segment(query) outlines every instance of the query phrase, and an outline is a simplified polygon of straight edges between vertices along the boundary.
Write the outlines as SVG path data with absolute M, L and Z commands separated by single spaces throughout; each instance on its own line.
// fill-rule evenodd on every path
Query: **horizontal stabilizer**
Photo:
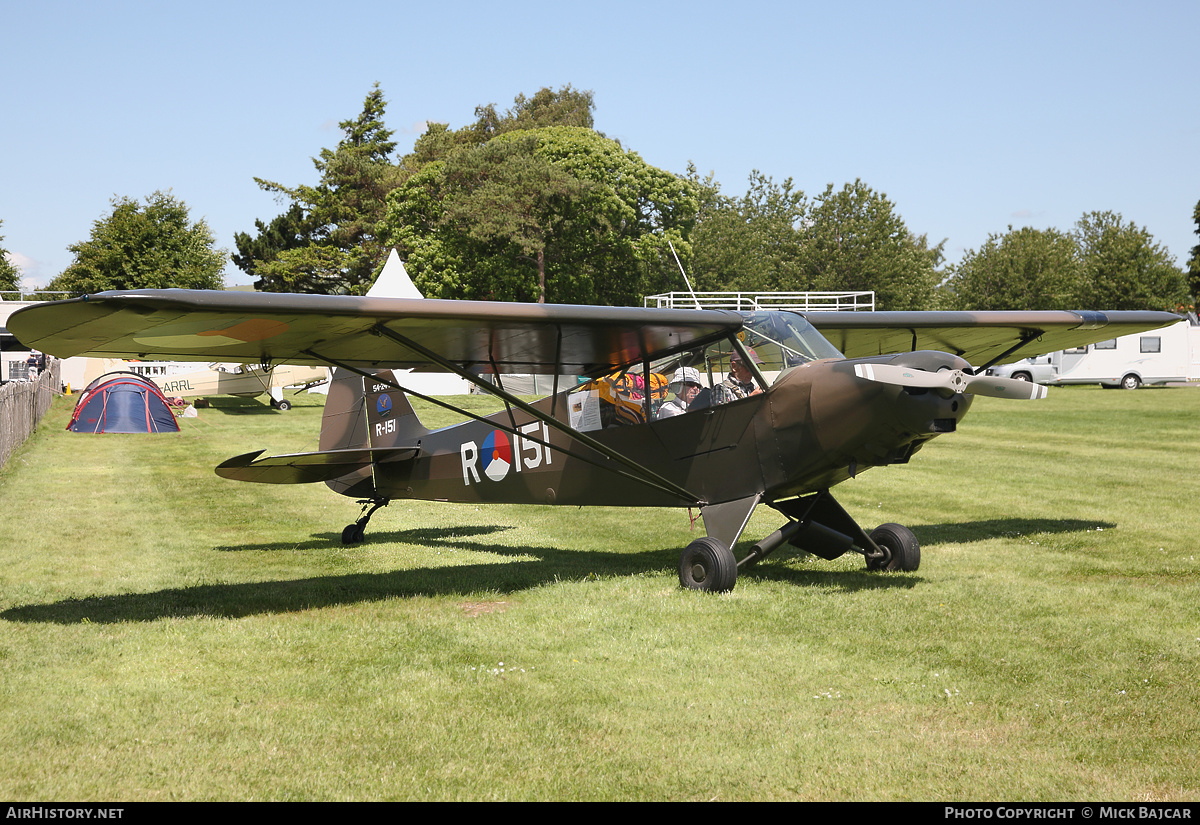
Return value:
M 279 455 L 258 459 L 264 451 L 252 452 L 226 460 L 216 468 L 216 473 L 223 478 L 249 482 L 281 484 L 309 483 L 333 480 L 376 463 L 404 461 L 416 457 L 420 451 L 417 447 L 391 448 L 357 448 Z

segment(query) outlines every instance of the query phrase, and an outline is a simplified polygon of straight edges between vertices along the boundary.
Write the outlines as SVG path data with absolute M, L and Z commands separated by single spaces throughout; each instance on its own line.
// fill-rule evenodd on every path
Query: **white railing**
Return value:
M 706 309 L 732 309 L 740 311 L 779 310 L 811 311 L 875 311 L 875 294 L 872 290 L 851 292 L 735 292 L 674 292 L 644 297 L 644 307 L 693 309 L 698 307 Z

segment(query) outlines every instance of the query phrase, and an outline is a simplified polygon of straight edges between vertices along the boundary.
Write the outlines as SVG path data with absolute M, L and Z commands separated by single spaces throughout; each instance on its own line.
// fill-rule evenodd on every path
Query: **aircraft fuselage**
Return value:
M 767 502 L 828 488 L 870 467 L 906 461 L 924 442 L 942 432 L 952 431 L 970 406 L 969 396 L 916 391 L 856 378 L 852 365 L 863 361 L 896 362 L 923 369 L 960 368 L 966 363 L 946 353 L 922 352 L 868 359 L 815 361 L 789 370 L 764 393 L 663 420 L 596 430 L 587 434 L 598 442 L 650 469 L 696 497 L 692 500 L 630 477 L 619 463 L 520 410 L 421 434 L 414 440 L 420 450 L 416 458 L 374 465 L 374 497 L 455 501 L 617 506 L 683 506 L 718 503 L 760 494 Z M 399 391 L 377 385 L 364 401 L 373 445 L 403 435 L 417 425 Z M 534 404 L 566 423 L 570 392 Z M 363 485 L 338 491 L 357 497 L 371 497 Z

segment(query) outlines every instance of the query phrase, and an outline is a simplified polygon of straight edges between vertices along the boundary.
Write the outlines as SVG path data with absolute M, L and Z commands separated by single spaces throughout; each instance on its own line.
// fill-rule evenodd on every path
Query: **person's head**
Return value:
M 736 380 L 743 384 L 750 383 L 753 378 L 753 373 L 749 366 L 745 363 L 740 352 L 735 350 L 730 356 L 731 370 Z M 757 356 L 752 349 L 748 351 L 751 357 L 757 360 Z
M 691 367 L 680 367 L 675 372 L 668 386 L 672 393 L 685 403 L 690 403 L 698 393 L 701 387 L 698 370 Z

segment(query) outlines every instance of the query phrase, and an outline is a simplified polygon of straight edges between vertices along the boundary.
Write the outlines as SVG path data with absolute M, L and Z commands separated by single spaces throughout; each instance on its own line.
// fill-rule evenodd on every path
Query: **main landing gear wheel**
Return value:
M 683 588 L 716 592 L 728 592 L 734 588 L 737 575 L 737 563 L 732 551 L 716 538 L 704 537 L 692 542 L 682 553 L 679 565 L 679 580 Z
M 285 399 L 278 401 L 275 405 L 276 409 L 280 410 L 285 412 L 291 409 L 291 403 Z
M 870 533 L 870 539 L 888 552 L 889 558 L 885 560 L 867 559 L 867 569 L 872 570 L 914 572 L 920 567 L 920 550 L 919 543 L 913 533 L 906 527 L 894 523 L 882 524 Z

